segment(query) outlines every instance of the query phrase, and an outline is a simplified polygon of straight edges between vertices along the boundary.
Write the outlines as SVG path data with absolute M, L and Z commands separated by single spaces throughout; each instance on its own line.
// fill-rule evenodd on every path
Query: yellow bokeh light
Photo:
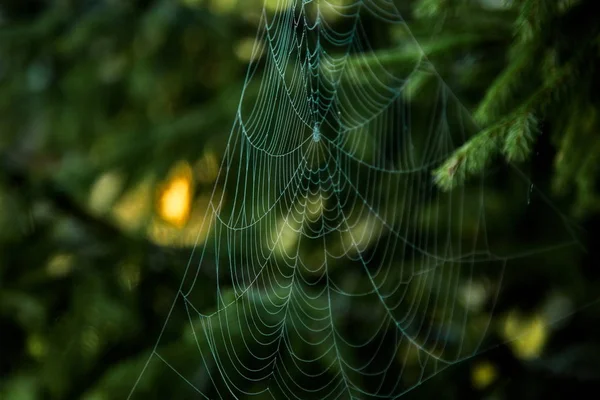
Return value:
M 193 209 L 185 226 L 181 228 L 175 227 L 159 218 L 155 218 L 148 227 L 147 234 L 151 241 L 162 246 L 183 247 L 188 247 L 200 244 L 204 242 L 208 236 L 215 214 L 213 210 L 217 208 L 211 201 L 210 196 L 204 195 L 194 201 Z M 216 193 L 216 198 L 221 198 L 220 194 Z
M 53 277 L 62 277 L 67 275 L 71 272 L 73 265 L 74 258 L 73 255 L 64 253 L 58 253 L 53 256 L 49 261 L 46 267 L 49 275 Z
M 151 204 L 153 185 L 152 179 L 147 178 L 125 193 L 114 206 L 112 209 L 112 216 L 119 227 L 129 232 L 134 232 L 142 228 L 145 223 L 148 216 L 151 211 Z
M 98 214 L 102 214 L 109 211 L 118 197 L 123 187 L 124 181 L 123 176 L 117 172 L 112 171 L 102 174 L 95 182 L 90 191 L 88 201 L 88 206 L 93 213 Z
M 279 256 L 286 257 L 290 257 L 290 255 L 294 253 L 299 237 L 299 231 L 300 227 L 298 222 L 293 218 L 282 218 L 278 221 L 276 229 L 272 231 L 271 238 L 274 247 Z
M 367 248 L 383 233 L 384 225 L 378 220 L 370 218 L 364 218 L 351 225 L 350 229 L 342 233 L 342 239 L 344 242 L 344 248 L 348 249 L 348 253 L 352 253 L 357 254 L 363 251 Z
M 547 341 L 548 335 L 546 324 L 542 316 L 536 315 L 529 318 L 522 317 L 515 312 L 511 312 L 504 321 L 503 332 L 505 339 L 509 341 L 510 346 L 517 357 L 524 360 L 530 360 L 539 357 Z
M 496 368 L 493 364 L 488 361 L 483 361 L 485 362 L 480 362 L 474 365 L 471 375 L 471 379 L 473 387 L 480 390 L 484 389 L 494 382 L 498 376 L 498 372 Z
M 160 185 L 158 199 L 158 215 L 165 221 L 178 227 L 184 226 L 189 218 L 191 208 L 192 196 L 192 170 L 188 163 L 183 162 L 176 165 L 164 184 Z
M 40 359 L 44 357 L 47 353 L 48 347 L 47 349 L 47 344 L 45 340 L 42 336 L 36 334 L 32 334 L 27 339 L 27 349 L 29 354 L 36 359 Z
M 226 14 L 234 11 L 237 6 L 237 0 L 212 0 L 209 5 L 211 11 L 216 14 Z
M 238 59 L 244 62 L 249 62 L 254 61 L 260 58 L 264 52 L 264 47 L 262 42 L 258 41 L 254 38 L 244 38 L 236 45 L 235 52 Z
M 322 17 L 331 22 L 338 20 L 344 13 L 343 8 L 347 6 L 354 2 L 351 0 L 329 0 L 322 3 L 313 3 L 319 7 L 320 13 Z

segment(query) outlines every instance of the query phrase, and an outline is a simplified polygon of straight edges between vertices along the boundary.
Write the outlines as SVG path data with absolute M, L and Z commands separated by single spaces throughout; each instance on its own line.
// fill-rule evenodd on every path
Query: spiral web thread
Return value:
M 205 219 L 211 231 L 210 240 L 194 251 L 165 326 L 175 310 L 185 309 L 196 350 L 198 374 L 180 370 L 158 349 L 163 333 L 141 375 L 152 360 L 160 362 L 202 398 L 397 398 L 449 367 L 478 353 L 489 329 L 491 316 L 508 258 L 490 251 L 483 180 L 448 193 L 437 192 L 430 174 L 474 129 L 466 112 L 431 66 L 393 3 L 385 0 L 325 1 L 279 0 L 275 11 L 263 8 L 254 56 L 264 44 L 265 54 L 250 63 L 240 102 L 211 202 L 214 218 Z M 369 43 L 368 36 L 373 27 L 389 29 L 399 38 L 399 52 L 418 54 L 409 68 L 396 66 Z M 479 268 L 484 265 L 489 283 L 485 300 L 489 313 L 470 312 L 471 284 L 479 279 Z M 197 293 L 197 284 L 206 272 L 214 275 L 218 281 L 214 302 L 205 301 L 214 293 Z M 412 100 L 424 81 L 436 88 L 426 105 Z

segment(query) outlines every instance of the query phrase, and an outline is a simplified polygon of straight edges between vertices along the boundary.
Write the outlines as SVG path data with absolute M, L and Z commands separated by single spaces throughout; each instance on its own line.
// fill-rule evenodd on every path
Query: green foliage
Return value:
M 571 109 L 566 115 L 567 120 L 560 125 L 565 131 L 560 135 L 555 135 L 553 139 L 558 150 L 555 162 L 555 174 L 552 182 L 554 191 L 562 195 L 566 195 L 572 191 L 576 193 L 576 199 L 572 207 L 573 211 L 577 216 L 582 217 L 590 213 L 596 213 L 600 210 L 598 205 L 597 178 L 600 174 L 598 160 L 600 156 L 600 146 L 596 141 L 600 128 L 597 109 L 586 104 L 577 103 L 566 106 Z
M 213 15 L 204 7 L 189 8 L 172 1 L 94 1 L 25 2 L 5 1 L 0 6 L 0 259 L 0 399 L 36 398 L 78 399 L 102 384 L 104 375 L 118 377 L 120 391 L 99 390 L 104 398 L 125 398 L 153 343 L 191 251 L 158 245 L 144 236 L 124 230 L 109 219 L 95 215 L 87 204 L 91 187 L 106 171 L 120 175 L 124 183 L 114 202 L 149 177 L 160 177 L 179 159 L 198 159 L 210 146 L 221 147 L 234 113 L 246 63 L 233 52 L 239 41 L 256 30 L 239 16 Z M 214 282 L 207 277 L 204 284 L 208 289 Z M 201 195 L 210 189 L 202 187 L 197 192 Z M 174 389 L 173 398 L 183 397 Z
M 507 108 L 513 106 L 515 93 L 522 86 L 524 81 L 532 75 L 531 55 L 527 51 L 523 51 L 510 63 L 494 81 L 488 89 L 473 115 L 476 122 L 481 126 L 487 126 L 495 122 L 506 112 Z
M 508 126 L 503 148 L 503 152 L 506 158 L 510 162 L 521 162 L 527 159 L 530 155 L 537 131 L 538 127 L 536 117 L 532 114 L 527 114 L 525 113 L 514 119 L 513 123 Z
M 515 24 L 515 35 L 517 39 L 517 48 L 520 41 L 522 43 L 533 42 L 539 35 L 540 31 L 546 27 L 556 14 L 558 10 L 559 1 L 547 0 L 521 0 L 515 2 L 515 6 L 519 8 L 519 14 Z
M 588 183 L 577 191 L 578 202 L 592 204 L 582 198 L 597 198 L 597 189 L 593 184 L 599 177 L 597 170 L 576 161 L 581 159 L 570 143 L 576 142 L 595 150 L 595 144 L 589 144 L 590 133 L 597 129 L 593 124 L 581 127 L 577 117 L 571 118 L 568 114 L 579 115 L 578 111 L 564 105 L 585 103 L 591 98 L 598 105 L 598 97 L 590 94 L 591 87 L 598 79 L 600 68 L 599 45 L 600 35 L 598 24 L 593 21 L 592 1 L 574 1 L 524 0 L 513 2 L 511 7 L 517 11 L 514 21 L 514 38 L 504 50 L 507 63 L 490 81 L 483 97 L 477 105 L 472 117 L 482 130 L 468 141 L 435 172 L 435 181 L 445 190 L 464 184 L 464 179 L 482 172 L 499 153 L 510 163 L 521 163 L 529 159 L 539 133 L 539 121 L 553 128 L 549 133 L 559 145 L 555 166 L 559 175 L 564 175 L 563 163 L 570 164 L 571 175 Z M 566 121 L 577 126 L 565 126 Z
M 490 163 L 494 154 L 499 146 L 499 142 L 504 131 L 504 127 L 501 125 L 491 127 L 481 132 L 458 149 L 454 153 L 443 165 L 434 171 L 435 182 L 441 188 L 445 190 L 451 190 L 468 177 L 480 173 L 482 169 Z
M 209 150 L 221 156 L 243 85 L 247 60 L 236 55 L 239 44 L 256 34 L 259 1 L 204 1 L 26 1 L 6 0 L 0 7 L 0 310 L 0 399 L 109 399 L 126 397 L 154 346 L 191 254 L 191 249 L 159 245 L 138 232 L 126 231 L 104 215 L 97 215 L 86 205 L 92 185 L 106 172 L 120 174 L 123 182 L 111 206 L 147 178 L 161 178 L 177 160 L 193 161 Z M 530 158 L 540 137 L 550 138 L 556 150 L 553 171 L 546 171 L 556 193 L 572 199 L 573 212 L 581 217 L 600 210 L 598 187 L 600 148 L 597 86 L 600 54 L 600 36 L 591 1 L 514 1 L 510 8 L 484 8 L 475 0 L 425 0 L 396 3 L 413 10 L 417 20 L 406 17 L 421 46 L 407 40 L 406 31 L 389 33 L 399 43 L 411 42 L 397 51 L 376 50 L 375 57 L 350 58 L 348 68 L 359 70 L 377 61 L 394 72 L 415 69 L 405 85 L 405 100 L 415 107 L 431 101 L 431 85 L 440 74 L 481 127 L 435 170 L 436 185 L 447 191 L 483 174 L 498 159 L 521 164 Z M 464 226 L 452 220 L 442 227 L 433 207 L 421 215 L 406 213 L 427 243 L 458 235 L 470 251 L 487 223 L 505 230 L 517 243 L 531 232 L 515 228 L 521 199 L 505 202 L 498 191 L 489 190 L 490 207 L 502 210 L 500 219 L 483 221 L 474 213 Z M 178 307 L 158 351 L 189 375 L 202 376 L 198 345 L 207 353 L 219 350 L 219 327 L 192 325 L 182 305 Z M 164 365 L 152 362 L 138 392 L 142 399 L 195 398 L 196 394 Z M 560 280 L 579 269 L 576 254 L 568 250 L 550 258 L 528 258 L 520 264 L 525 289 L 515 288 L 508 305 L 530 298 L 530 269 L 539 268 L 545 278 L 553 270 Z M 418 389 L 416 397 L 435 397 L 441 385 L 450 398 L 471 389 L 460 368 L 440 378 L 444 384 Z M 374 306 L 362 300 L 334 316 L 340 329 L 357 332 L 355 321 L 372 320 Z M 212 309 L 217 277 L 213 272 L 200 275 L 193 303 Z M 372 293 L 372 286 L 362 275 L 350 274 L 342 263 L 329 267 L 355 284 L 357 292 Z M 449 211 L 459 203 L 474 209 L 481 205 L 480 195 L 463 190 L 458 201 L 445 204 Z M 264 292 L 249 292 L 243 307 L 230 307 L 228 317 L 250 310 Z M 525 375 L 510 380 L 530 389 L 547 378 Z M 587 324 L 575 333 L 588 336 L 592 350 L 600 334 Z M 210 194 L 214 183 L 201 182 L 194 188 L 198 198 Z M 337 373 L 344 371 L 331 352 L 321 359 Z M 233 333 L 239 347 L 250 333 L 240 324 Z M 596 292 L 591 285 L 564 289 L 568 295 Z M 268 300 L 278 308 L 289 293 L 273 292 Z M 555 225 L 543 219 L 532 223 L 539 230 L 553 231 Z M 411 182 L 407 194 L 429 189 L 423 182 Z M 429 114 L 415 111 L 415 124 L 427 125 Z M 566 354 L 559 369 L 569 371 L 576 362 Z M 382 204 L 381 208 L 410 206 L 416 200 L 408 195 L 403 204 Z M 249 104 L 258 87 L 255 83 L 246 88 Z M 253 316 L 274 325 L 280 322 L 265 314 Z M 367 224 L 360 235 L 379 239 Z M 387 250 L 373 249 L 373 258 L 390 256 Z M 286 320 L 281 326 L 297 328 L 303 321 Z M 386 274 L 402 274 L 405 269 L 395 264 Z M 418 374 L 420 359 L 406 369 Z M 576 354 L 592 357 L 583 344 Z M 215 343 L 194 335 L 204 331 Z M 318 304 L 314 308 L 327 311 L 327 304 Z M 214 256 L 209 242 L 207 260 Z M 500 237 L 498 247 L 509 247 Z
M 435 17 L 449 13 L 457 13 L 461 11 L 461 6 L 464 7 L 471 3 L 471 0 L 419 0 L 414 8 L 414 14 L 417 18 L 430 17 Z
M 515 115 L 503 118 L 502 120 L 479 133 L 462 146 L 441 166 L 434 171 L 434 178 L 437 185 L 444 190 L 450 190 L 461 184 L 469 177 L 480 174 L 486 167 L 490 165 L 501 148 L 505 158 L 510 162 L 522 162 L 530 155 L 538 128 L 536 119 L 534 115 L 526 112 L 519 112 Z

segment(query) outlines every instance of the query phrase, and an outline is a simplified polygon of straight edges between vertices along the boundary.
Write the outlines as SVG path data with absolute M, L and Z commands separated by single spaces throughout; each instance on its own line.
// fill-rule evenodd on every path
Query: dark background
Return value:
M 5 0 L 0 3 L 0 399 L 114 399 L 127 397 L 153 348 L 179 286 L 214 186 L 220 190 L 217 174 L 242 90 L 262 5 L 262 0 L 111 1 L 65 0 Z M 529 399 L 583 397 L 600 389 L 600 322 L 598 257 L 600 124 L 598 112 L 598 65 L 600 42 L 592 1 L 567 1 L 557 8 L 546 1 L 514 1 L 511 7 L 492 1 L 430 1 L 399 1 L 395 2 L 438 73 L 469 112 L 486 111 L 483 126 L 511 115 L 512 110 L 532 98 L 540 126 L 523 161 L 518 162 L 490 152 L 490 162 L 453 190 L 477 197 L 482 189 L 498 206 L 488 225 L 490 232 L 498 232 L 496 246 L 511 255 L 548 245 L 550 250 L 508 262 L 487 343 L 474 356 L 443 371 L 406 394 L 406 398 L 452 398 Z M 194 357 L 197 348 L 189 339 L 189 322 L 182 305 L 175 310 L 157 351 L 190 375 L 203 368 Z M 185 383 L 162 364 L 142 380 L 135 394 L 140 398 L 198 398 Z M 374 48 L 397 56 L 397 72 L 414 61 L 395 51 L 398 39 L 370 15 L 364 18 Z M 214 302 L 216 278 L 210 268 L 215 257 L 209 252 L 195 290 L 207 311 Z M 159 198 L 176 181 L 192 189 L 177 197 L 178 217 L 169 217 Z M 570 68 L 562 80 L 546 78 L 550 58 L 555 69 Z M 202 231 L 200 248 L 212 235 Z M 512 321 L 517 333 L 503 334 Z M 423 88 L 423 101 L 434 98 Z M 348 322 L 346 333 L 357 329 Z

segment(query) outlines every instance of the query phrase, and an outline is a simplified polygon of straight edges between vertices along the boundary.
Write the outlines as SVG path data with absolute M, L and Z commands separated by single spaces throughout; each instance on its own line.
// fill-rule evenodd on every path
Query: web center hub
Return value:
M 321 139 L 321 133 L 319 124 L 315 124 L 315 125 L 313 128 L 312 138 L 314 142 L 319 142 Z

